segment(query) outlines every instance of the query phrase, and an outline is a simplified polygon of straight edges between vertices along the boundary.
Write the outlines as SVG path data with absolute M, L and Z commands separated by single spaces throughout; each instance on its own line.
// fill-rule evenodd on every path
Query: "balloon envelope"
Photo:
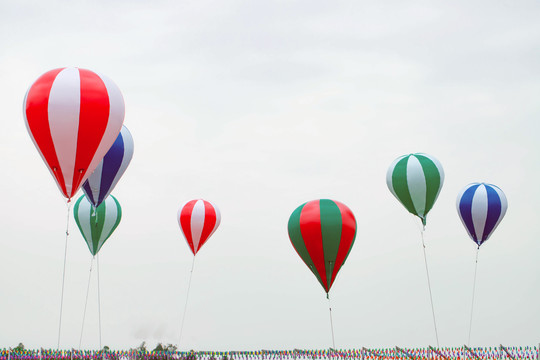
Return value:
M 464 188 L 458 196 L 456 205 L 458 213 L 464 226 L 472 240 L 480 247 L 484 242 L 488 240 L 503 218 L 507 209 L 507 200 L 505 195 L 501 189 L 494 185 L 483 183 L 471 183 Z
M 95 209 L 83 194 L 76 202 L 74 208 L 74 217 L 78 227 L 85 240 L 92 255 L 96 255 L 100 250 L 106 240 L 110 237 L 121 221 L 122 211 L 119 203 L 116 198 L 111 195 L 100 205 Z
M 114 188 L 127 168 L 133 156 L 134 146 L 132 137 L 128 129 L 122 125 L 122 130 L 113 144 L 98 166 L 83 185 L 83 190 L 94 207 L 98 206 L 107 198 Z
M 124 118 L 124 103 L 120 90 L 110 79 L 89 70 L 74 68 L 60 68 L 45 73 L 32 84 L 24 98 L 24 115 L 27 129 L 37 149 L 56 182 L 61 192 L 66 198 L 71 199 L 103 158 L 119 134 Z
M 188 201 L 180 207 L 177 216 L 178 223 L 190 248 L 195 256 L 199 250 L 217 229 L 220 224 L 221 218 L 219 209 L 212 203 L 205 200 L 200 199 Z
M 336 201 L 325 199 L 309 201 L 297 208 L 290 217 L 288 224 L 288 231 L 291 242 L 300 257 L 316 277 L 327 294 L 330 290 L 337 274 L 347 258 L 354 243 L 356 234 L 356 220 L 351 210 L 345 205 Z
M 432 208 L 441 190 L 444 180 L 444 172 L 442 167 L 438 160 L 429 155 L 421 153 L 416 153 L 402 156 L 396 159 L 390 166 L 387 172 L 387 186 L 392 193 L 402 204 L 409 212 L 419 217 L 426 226 L 426 217 L 428 213 Z

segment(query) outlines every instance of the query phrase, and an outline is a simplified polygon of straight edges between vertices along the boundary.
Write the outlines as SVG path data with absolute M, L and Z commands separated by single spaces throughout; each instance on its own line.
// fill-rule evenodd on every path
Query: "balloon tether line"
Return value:
M 92 257 L 90 267 L 88 280 L 86 296 L 83 314 L 83 318 L 82 322 L 80 338 L 79 345 L 78 349 L 80 350 L 81 348 L 83 333 L 85 321 L 87 307 L 89 291 L 90 287 L 91 276 L 93 265 L 94 257 Z
M 98 296 L 98 310 L 99 330 L 99 343 L 100 351 L 102 348 L 102 335 L 101 316 L 101 310 L 100 291 L 100 278 L 99 273 L 100 275 L 99 266 L 99 254 L 97 254 L 97 268 Z
M 330 300 L 329 293 L 327 293 L 328 304 L 329 306 L 330 323 L 332 338 L 332 348 L 335 349 L 335 341 L 333 324 L 332 313 L 331 303 Z
M 63 266 L 62 283 L 61 294 L 60 309 L 59 322 L 58 335 L 57 350 L 59 348 L 61 333 L 62 318 L 63 308 L 64 290 L 65 284 L 66 262 L 67 256 L 67 251 L 69 232 L 69 224 L 71 205 L 71 197 L 66 202 L 67 209 L 66 230 L 66 235 L 65 246 Z
M 422 225 L 421 236 L 423 251 L 425 265 L 427 280 L 431 306 L 433 321 L 436 339 L 438 349 L 439 347 L 439 342 L 435 313 L 433 299 L 429 273 L 426 252 L 426 248 L 424 240 L 425 225 L 423 223 Z
M 471 311 L 469 328 L 468 343 L 467 341 L 468 346 L 470 346 L 470 342 L 472 326 L 473 314 L 474 302 L 475 296 L 476 280 L 477 274 L 478 260 L 479 250 L 480 246 L 478 245 L 475 262 L 475 268 L 473 284 L 472 298 L 471 307 Z
M 194 255 L 190 272 L 190 274 L 187 291 L 186 296 L 186 300 L 183 313 L 181 324 L 179 342 L 179 350 L 180 348 L 183 332 L 183 330 L 186 312 L 188 303 L 190 290 L 195 260 L 195 255 Z

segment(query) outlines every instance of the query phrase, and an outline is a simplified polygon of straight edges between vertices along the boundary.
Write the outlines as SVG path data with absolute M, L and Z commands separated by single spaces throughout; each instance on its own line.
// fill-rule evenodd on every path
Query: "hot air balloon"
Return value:
M 478 248 L 488 239 L 497 227 L 505 215 L 507 208 L 507 200 L 505 195 L 501 189 L 494 185 L 483 183 L 471 183 L 464 188 L 457 197 L 457 210 L 463 224 L 472 240 L 477 244 Z
M 98 306 L 101 306 L 100 294 L 99 271 L 99 252 L 105 242 L 112 234 L 120 223 L 122 215 L 122 211 L 119 202 L 112 195 L 108 197 L 95 209 L 86 196 L 82 195 L 76 202 L 74 208 L 74 218 L 81 233 L 87 244 L 89 250 L 92 255 L 85 302 L 79 347 L 80 349 L 82 340 L 88 300 L 93 263 L 95 258 L 97 258 L 97 280 Z M 101 349 L 101 311 L 98 309 L 99 329 L 99 343 Z
M 186 293 L 186 300 L 182 317 L 180 331 L 179 346 L 181 344 L 185 318 L 190 291 L 196 255 L 200 249 L 217 229 L 220 224 L 221 218 L 219 209 L 212 203 L 202 199 L 188 201 L 182 205 L 178 211 L 177 216 L 177 220 L 187 242 L 194 256 L 190 272 L 189 282 Z
M 338 273 L 347 258 L 354 243 L 356 232 L 356 220 L 351 210 L 345 205 L 336 201 L 325 199 L 310 201 L 298 207 L 291 215 L 288 224 L 288 231 L 291 242 L 298 254 L 315 276 L 328 295 Z
M 416 153 L 402 156 L 396 159 L 389 168 L 387 174 L 387 186 L 392 193 L 410 213 L 419 217 L 425 227 L 426 224 L 426 216 L 433 206 L 438 196 L 444 181 L 444 172 L 440 163 L 433 157 L 429 155 L 421 153 Z
M 127 168 L 133 156 L 134 146 L 132 137 L 128 129 L 122 125 L 122 130 L 113 144 L 98 166 L 83 185 L 83 190 L 94 207 L 98 207 L 110 194 Z
M 124 118 L 124 103 L 120 90 L 110 79 L 89 70 L 74 68 L 60 68 L 45 73 L 32 84 L 24 98 L 24 116 L 28 131 L 37 149 L 56 182 L 62 194 L 69 200 L 74 196 L 80 187 L 101 161 L 119 134 Z
M 426 219 L 427 215 L 432 208 L 441 190 L 444 180 L 444 172 L 442 167 L 438 160 L 431 156 L 423 153 L 416 153 L 414 154 L 404 155 L 395 159 L 388 169 L 386 179 L 388 188 L 409 212 L 421 219 L 423 227 L 421 233 L 421 237 L 429 292 L 433 318 L 435 336 L 438 347 L 439 344 L 433 299 L 432 295 L 424 237 L 424 231 L 426 224 Z
M 90 251 L 93 256 L 97 255 L 104 243 L 112 234 L 120 223 L 122 215 L 121 207 L 117 199 L 112 195 L 108 197 L 95 210 L 93 206 L 83 194 L 76 202 L 74 208 L 74 218 L 81 233 L 87 244 Z
M 180 207 L 177 217 L 178 223 L 193 254 L 196 255 L 200 249 L 212 235 L 216 230 L 220 224 L 221 216 L 218 208 L 209 201 L 199 199 L 189 201 Z
M 487 241 L 505 215 L 507 208 L 507 200 L 502 190 L 495 185 L 483 183 L 471 183 L 462 189 L 457 198 L 456 204 L 457 210 L 462 222 L 470 237 L 477 245 L 474 276 L 473 281 L 471 310 L 468 340 L 468 344 L 470 344 L 472 329 L 476 282 L 480 246 Z

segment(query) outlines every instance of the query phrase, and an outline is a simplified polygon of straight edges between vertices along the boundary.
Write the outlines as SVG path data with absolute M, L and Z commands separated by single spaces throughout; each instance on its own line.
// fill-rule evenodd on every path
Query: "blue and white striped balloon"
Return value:
M 122 126 L 121 132 L 96 169 L 83 185 L 83 190 L 91 204 L 96 208 L 108 197 L 127 168 L 132 158 L 134 149 L 133 139 L 128 129 L 124 126 Z
M 507 209 L 507 200 L 505 195 L 501 189 L 494 185 L 483 183 L 473 183 L 466 186 L 457 197 L 457 211 L 471 239 L 480 247 L 490 236 L 504 217 Z

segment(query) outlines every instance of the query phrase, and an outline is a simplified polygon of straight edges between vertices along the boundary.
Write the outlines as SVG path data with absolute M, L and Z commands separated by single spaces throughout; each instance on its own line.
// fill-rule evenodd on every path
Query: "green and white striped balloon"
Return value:
M 121 207 L 117 199 L 110 194 L 95 210 L 84 194 L 76 202 L 74 208 L 74 217 L 78 227 L 86 242 L 91 253 L 95 256 L 99 251 L 105 242 L 112 234 L 120 222 L 122 215 Z
M 421 153 L 416 153 L 402 156 L 396 159 L 389 168 L 387 174 L 387 184 L 389 189 L 392 193 L 403 205 L 409 212 L 417 216 L 421 219 L 424 226 L 426 225 L 426 216 L 433 206 L 441 190 L 444 180 L 444 172 L 442 167 L 438 160 L 429 155 Z

